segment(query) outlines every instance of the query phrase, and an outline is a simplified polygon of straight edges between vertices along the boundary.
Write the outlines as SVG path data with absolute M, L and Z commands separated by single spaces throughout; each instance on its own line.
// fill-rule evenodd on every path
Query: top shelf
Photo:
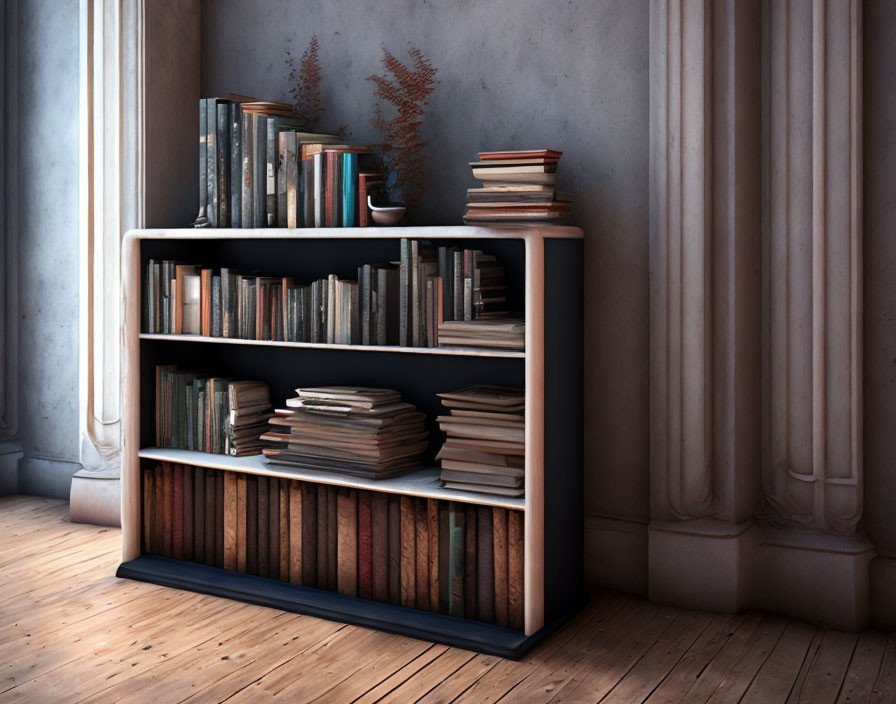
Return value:
M 186 228 L 140 229 L 131 230 L 125 235 L 125 239 L 245 239 L 249 238 L 270 239 L 397 239 L 406 238 L 429 239 L 513 239 L 533 240 L 554 239 L 583 239 L 583 232 L 580 228 L 565 226 L 508 225 L 491 227 L 467 226 L 429 226 L 326 228 Z

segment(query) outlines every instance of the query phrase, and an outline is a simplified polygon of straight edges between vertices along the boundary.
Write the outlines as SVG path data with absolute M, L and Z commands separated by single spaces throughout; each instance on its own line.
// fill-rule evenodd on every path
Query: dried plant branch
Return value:
M 286 62 L 289 69 L 288 79 L 291 85 L 289 92 L 294 102 L 293 111 L 307 129 L 314 131 L 320 120 L 322 114 L 321 93 L 320 95 L 321 70 L 319 62 L 319 40 L 314 34 L 310 41 L 309 48 L 303 53 L 297 66 L 293 55 L 288 50 Z

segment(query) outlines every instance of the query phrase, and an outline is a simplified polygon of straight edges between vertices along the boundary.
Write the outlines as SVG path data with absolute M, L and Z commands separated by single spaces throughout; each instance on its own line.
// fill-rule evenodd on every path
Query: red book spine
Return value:
M 372 569 L 372 543 L 371 492 L 360 490 L 358 498 L 358 579 L 359 597 L 369 599 L 373 598 Z

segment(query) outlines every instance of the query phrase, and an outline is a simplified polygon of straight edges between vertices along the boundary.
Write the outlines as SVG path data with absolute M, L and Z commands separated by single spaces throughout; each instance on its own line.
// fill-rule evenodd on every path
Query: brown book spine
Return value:
M 317 586 L 317 563 L 318 559 L 317 550 L 318 537 L 317 502 L 317 488 L 314 484 L 302 483 L 302 584 L 308 586 Z
M 478 510 L 476 506 L 467 505 L 465 509 L 465 552 L 464 575 L 464 616 L 469 619 L 476 619 L 478 614 L 477 601 L 477 580 L 478 558 L 477 552 L 478 538 L 477 534 Z
M 378 492 L 371 492 L 371 578 L 372 598 L 384 602 L 389 600 L 389 535 L 388 494 Z
M 279 552 L 280 556 L 279 573 L 279 578 L 283 581 L 290 581 L 290 544 L 289 521 L 290 516 L 289 495 L 289 480 L 282 477 L 279 481 L 280 486 L 279 491 L 279 499 L 280 503 L 279 512 L 280 521 L 279 530 Z
M 236 571 L 240 573 L 246 573 L 247 569 L 247 475 L 240 473 L 235 473 L 236 477 Z
M 237 571 L 238 538 L 237 533 L 237 516 L 238 512 L 237 505 L 237 476 L 235 472 L 223 472 L 224 478 L 224 497 L 223 501 L 224 509 L 224 558 L 223 562 L 224 569 L 231 571 Z
M 269 525 L 268 532 L 269 548 L 268 552 L 269 568 L 269 576 L 274 579 L 280 579 L 280 508 L 280 502 L 279 479 L 275 477 L 268 477 L 268 513 Z
M 477 618 L 483 621 L 494 622 L 494 598 L 493 537 L 492 508 L 480 505 L 477 509 L 478 516 L 477 525 L 477 536 L 478 540 L 477 553 Z
M 258 481 L 257 538 L 258 568 L 258 575 L 266 577 L 270 576 L 270 565 L 269 554 L 270 548 L 269 531 L 270 527 L 269 510 L 269 494 L 268 477 L 259 476 Z
M 440 583 L 439 567 L 440 563 L 439 546 L 439 502 L 435 499 L 426 499 L 427 511 L 427 533 L 429 542 L 428 553 L 429 600 L 431 611 L 439 611 Z
M 369 599 L 373 598 L 372 571 L 372 517 L 371 513 L 372 503 L 372 492 L 366 491 L 358 491 L 358 500 L 358 595 L 362 598 Z
M 401 603 L 401 520 L 401 496 L 390 494 L 388 499 L 388 599 L 390 603 L 397 604 Z
M 511 628 L 522 630 L 524 626 L 524 553 L 523 522 L 523 511 L 509 510 L 508 515 L 508 624 Z
M 326 485 L 318 484 L 317 489 L 317 580 L 317 586 L 326 590 L 329 569 L 328 564 L 328 524 L 327 489 Z
M 215 565 L 215 527 L 216 523 L 215 516 L 215 470 L 205 469 L 205 498 L 204 521 L 205 564 Z
M 415 526 L 415 566 L 416 608 L 423 610 L 430 610 L 429 571 L 429 552 L 428 521 L 426 500 L 422 498 L 414 498 Z
M 193 494 L 194 478 L 194 468 L 185 464 L 182 468 L 182 481 L 183 485 L 182 496 L 183 531 L 183 559 L 189 561 L 194 561 L 194 498 Z
M 164 555 L 164 472 L 161 464 L 154 466 L 153 473 L 153 496 L 154 494 L 152 520 L 153 524 L 152 531 L 152 542 L 155 555 Z
M 301 584 L 303 579 L 302 553 L 303 549 L 303 517 L 302 513 L 303 505 L 302 485 L 300 482 L 287 480 L 289 509 L 289 581 L 294 584 Z
M 493 527 L 493 576 L 495 590 L 494 597 L 494 617 L 497 624 L 503 626 L 508 626 L 508 534 L 507 509 L 499 507 L 493 507 L 492 511 Z
M 212 269 L 202 269 L 200 272 L 200 311 L 201 333 L 204 336 L 211 336 L 211 309 L 212 295 L 211 291 L 212 277 Z
M 201 563 L 205 563 L 205 470 L 201 468 L 193 468 L 194 487 L 193 485 L 194 498 L 193 519 L 194 540 L 194 552 L 193 561 Z
M 173 469 L 171 463 L 165 462 L 163 465 L 163 499 L 164 510 L 163 535 L 163 556 L 171 558 L 173 555 L 173 483 Z
M 152 517 L 153 513 L 152 508 L 154 499 L 153 490 L 153 470 L 148 468 L 144 468 L 141 473 L 143 479 L 142 492 L 142 506 L 143 554 L 152 554 Z
M 215 471 L 215 559 L 214 564 L 218 567 L 224 567 L 224 527 L 225 519 L 224 496 L 224 471 Z
M 327 588 L 332 591 L 336 591 L 338 587 L 337 536 L 338 525 L 337 496 L 337 488 L 330 485 L 327 489 L 327 547 L 328 551 L 327 562 L 328 569 L 327 582 Z
M 416 604 L 416 525 L 414 501 L 414 497 L 400 496 L 401 518 L 401 555 L 400 560 L 401 596 L 400 605 L 413 608 Z
M 183 467 L 178 464 L 173 464 L 171 469 L 172 473 L 172 489 L 170 498 L 172 503 L 172 556 L 174 559 L 183 560 L 184 525 L 183 504 Z
M 324 157 L 326 162 L 325 171 L 325 192 L 324 196 L 325 200 L 325 227 L 335 227 L 342 224 L 335 222 L 335 203 L 336 195 L 335 190 L 337 186 L 336 179 L 337 170 L 336 165 L 338 154 L 333 152 L 325 152 Z
M 246 573 L 254 575 L 258 575 L 258 476 L 249 474 L 246 478 Z
M 352 596 L 358 596 L 358 500 L 357 491 L 346 488 L 339 488 L 336 495 L 337 507 L 337 592 Z

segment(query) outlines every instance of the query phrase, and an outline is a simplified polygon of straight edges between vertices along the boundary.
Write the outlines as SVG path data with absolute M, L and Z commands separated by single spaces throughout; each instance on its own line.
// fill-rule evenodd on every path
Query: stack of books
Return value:
M 505 319 L 486 319 L 466 321 L 445 321 L 440 324 L 438 330 L 439 347 L 471 347 L 517 351 L 525 351 L 525 324 L 523 320 L 507 318 Z
M 229 379 L 206 376 L 191 371 L 180 371 L 173 365 L 156 366 L 156 446 L 239 456 L 258 454 L 266 444 L 260 440 L 273 414 L 268 388 L 263 382 L 249 381 L 234 381 Z
M 524 462 L 525 396 L 523 390 L 485 385 L 466 388 L 455 392 L 438 394 L 450 414 L 437 417 L 440 427 L 447 437 L 437 457 L 441 462 L 441 479 L 443 487 L 505 496 L 520 497 L 524 495 Z
M 382 175 L 371 171 L 359 172 L 359 155 L 373 153 L 369 146 L 339 144 L 339 135 L 306 132 L 289 105 L 232 94 L 225 97 L 200 99 L 199 104 L 199 213 L 195 226 L 246 228 L 277 227 L 348 227 L 367 224 L 366 193 L 384 183 Z
M 464 223 L 481 225 L 535 223 L 559 223 L 570 215 L 571 207 L 570 197 L 555 190 L 556 169 L 562 152 L 546 149 L 538 150 L 479 152 L 479 161 L 470 162 L 474 177 L 484 182 L 482 187 L 467 190 L 467 210 L 464 216 Z
M 320 470 L 376 479 L 396 476 L 420 467 L 420 454 L 428 447 L 428 432 L 424 426 L 425 416 L 411 404 L 402 401 L 398 391 L 360 387 L 336 386 L 297 389 L 298 397 L 287 400 L 288 408 L 277 411 L 271 422 L 275 429 L 262 436 L 263 440 L 274 442 L 276 447 L 263 450 L 269 463 L 305 469 Z

